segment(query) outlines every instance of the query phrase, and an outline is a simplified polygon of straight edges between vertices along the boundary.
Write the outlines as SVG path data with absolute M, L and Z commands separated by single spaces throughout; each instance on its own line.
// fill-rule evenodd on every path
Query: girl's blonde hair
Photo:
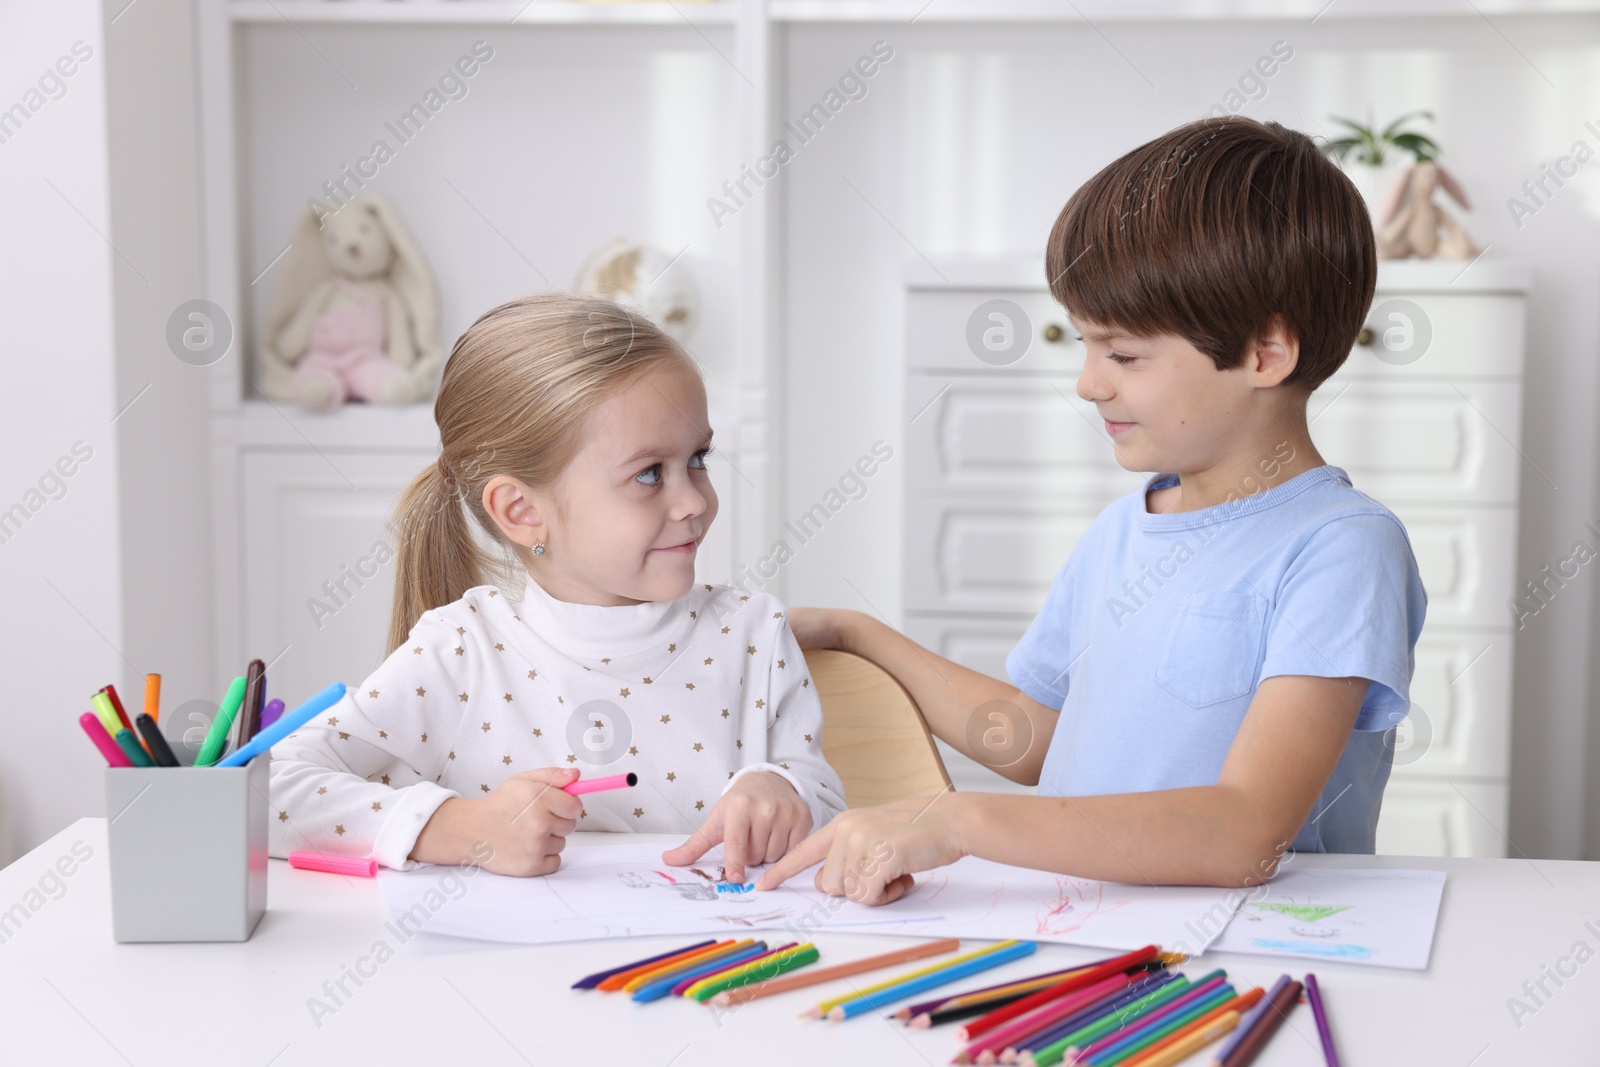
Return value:
M 482 505 L 483 487 L 495 476 L 510 474 L 536 490 L 548 490 L 582 445 L 582 426 L 594 408 L 652 370 L 676 364 L 699 376 L 698 367 L 677 343 L 649 320 L 608 300 L 562 293 L 537 293 L 508 302 L 485 313 L 459 337 L 444 369 L 434 411 L 441 442 L 441 457 L 418 474 L 401 496 L 395 514 L 397 567 L 386 654 L 403 644 L 422 613 L 458 599 L 468 589 L 485 583 L 507 564 L 472 536 L 467 512 L 490 539 L 511 551 L 512 547 Z

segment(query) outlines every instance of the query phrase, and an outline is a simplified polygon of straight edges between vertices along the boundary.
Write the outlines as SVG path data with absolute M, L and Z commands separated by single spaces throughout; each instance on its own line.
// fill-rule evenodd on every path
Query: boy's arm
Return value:
M 940 657 L 872 616 L 848 610 L 797 609 L 793 617 L 802 645 L 838 648 L 870 660 L 895 677 L 915 702 L 932 732 L 957 750 L 1015 782 L 1036 786 L 1060 712 L 1031 698 L 1009 682 L 993 678 Z
M 1255 885 L 1269 877 L 1306 819 L 1339 759 L 1367 690 L 1367 679 L 1277 676 L 1261 681 L 1215 785 L 1148 792 L 1076 797 L 1043 797 L 949 792 L 930 805 L 923 801 L 847 811 L 768 870 L 757 886 L 765 890 L 824 858 L 828 861 L 817 876 L 818 889 L 868 903 L 887 903 L 909 889 L 911 874 L 973 855 L 998 862 L 1090 878 L 1138 884 Z

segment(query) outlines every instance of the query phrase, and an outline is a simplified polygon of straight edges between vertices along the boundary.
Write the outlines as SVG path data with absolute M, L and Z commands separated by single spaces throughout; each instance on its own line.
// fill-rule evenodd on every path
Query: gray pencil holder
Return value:
M 109 768 L 105 771 L 114 935 L 117 942 L 174 942 L 241 941 L 248 939 L 265 911 L 267 892 L 269 757 L 262 754 L 243 767 Z

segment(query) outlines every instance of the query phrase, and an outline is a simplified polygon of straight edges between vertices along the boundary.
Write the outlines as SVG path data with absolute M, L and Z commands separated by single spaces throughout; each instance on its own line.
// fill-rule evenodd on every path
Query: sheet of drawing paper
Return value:
M 1129 951 L 1152 943 L 1164 950 L 1197 955 L 1205 950 L 1229 923 L 1241 892 L 1211 887 L 1128 885 L 1013 867 L 969 856 L 954 864 L 915 876 L 919 883 L 907 899 L 919 901 L 941 915 L 937 922 L 911 917 L 893 927 L 874 927 L 871 932 L 1004 939 L 1022 939 Z
M 564 850 L 561 869 L 546 877 L 518 878 L 452 867 L 429 867 L 409 872 L 381 871 L 379 881 L 393 921 L 406 936 L 418 931 L 504 942 L 543 943 L 631 936 L 693 934 L 743 936 L 751 930 L 785 930 L 800 942 L 824 930 L 899 922 L 909 917 L 936 921 L 936 911 L 910 900 L 891 909 L 869 907 L 816 891 L 809 870 L 776 889 L 759 893 L 751 887 L 765 867 L 747 864 L 745 884 L 725 882 L 720 846 L 689 867 L 672 867 L 660 862 L 661 845 L 620 844 Z
M 1334 960 L 1339 962 L 1426 970 L 1446 879 L 1445 872 L 1432 870 L 1293 868 L 1281 871 L 1264 886 L 1247 892 L 1234 919 L 1213 946 L 1217 951 Z
M 532 943 L 668 934 L 740 935 L 749 930 L 783 930 L 802 941 L 819 932 L 853 927 L 876 934 L 1034 940 L 1121 949 L 1156 943 L 1165 949 L 1199 953 L 1227 923 L 1238 894 L 1207 888 L 1126 886 L 1014 868 L 968 857 L 951 866 L 917 875 L 918 887 L 894 904 L 872 908 L 815 891 L 812 871 L 802 872 L 774 891 L 758 892 L 724 883 L 719 849 L 688 868 L 661 864 L 659 844 L 611 844 L 564 851 L 562 869 L 548 877 L 523 879 L 433 866 L 410 872 L 381 871 L 380 883 L 393 920 L 407 937 L 418 930 L 487 940 Z M 763 868 L 749 866 L 747 876 L 752 882 Z

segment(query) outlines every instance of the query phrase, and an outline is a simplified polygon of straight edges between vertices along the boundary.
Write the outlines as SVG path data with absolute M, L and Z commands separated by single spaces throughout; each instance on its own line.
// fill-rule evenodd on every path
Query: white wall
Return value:
M 6 860 L 83 814 L 102 811 L 101 760 L 75 722 L 97 688 L 127 676 L 118 491 L 117 391 L 113 375 L 113 269 L 106 158 L 105 53 L 99 5 L 95 0 L 67 0 L 50 5 L 8 4 L 0 44 L 0 107 L 9 107 L 79 40 L 93 53 L 65 80 L 65 94 L 43 103 L 0 148 L 0 203 L 5 204 L 5 238 L 0 243 L 0 316 L 7 324 L 4 384 L 0 396 L 0 509 L 38 506 L 0 548 L 0 668 L 6 688 L 0 746 L 0 792 L 8 809 L 0 827 L 12 840 L 0 843 L 0 859 Z M 37 492 L 41 477 L 80 440 L 89 458 L 75 469 L 58 500 Z
M 1489 253 L 1533 264 L 1518 580 L 1567 554 L 1597 509 L 1595 402 L 1599 396 L 1600 162 L 1594 162 L 1517 229 L 1504 200 L 1580 138 L 1600 148 L 1585 119 L 1600 125 L 1600 19 L 1572 16 L 1459 18 L 1223 23 L 969 26 L 905 25 L 796 26 L 788 30 L 785 115 L 808 107 L 878 38 L 897 50 L 864 99 L 850 103 L 786 169 L 786 516 L 804 511 L 878 437 L 898 445 L 907 413 L 901 410 L 902 263 L 922 256 L 1040 254 L 1049 227 L 1071 191 L 1112 158 L 1217 103 L 1254 61 L 1284 39 L 1296 52 L 1244 113 L 1324 133 L 1329 113 L 1388 119 L 1410 109 L 1433 109 L 1445 157 L 1476 202 L 1464 222 Z M 1517 636 L 1512 799 L 1509 855 L 1565 857 L 1600 856 L 1600 792 L 1587 792 L 1586 760 L 1600 754 L 1600 729 L 1592 729 L 1597 570 L 1591 565 Z M 900 619 L 901 466 L 892 462 L 785 570 L 790 602 L 844 605 Z

